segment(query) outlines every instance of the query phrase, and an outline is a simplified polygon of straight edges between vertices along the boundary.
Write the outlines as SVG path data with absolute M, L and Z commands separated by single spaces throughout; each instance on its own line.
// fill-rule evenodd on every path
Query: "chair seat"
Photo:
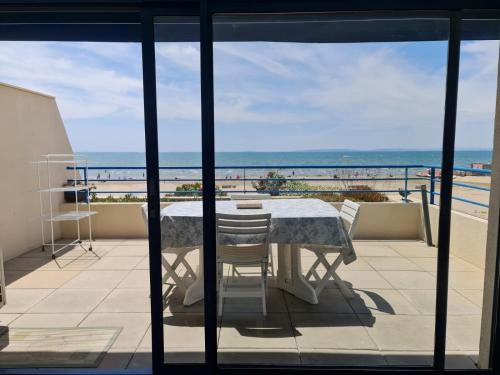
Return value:
M 268 249 L 262 245 L 258 245 L 252 246 L 253 245 L 243 246 L 219 246 L 219 255 L 216 262 L 231 264 L 259 264 L 267 261 L 268 255 Z

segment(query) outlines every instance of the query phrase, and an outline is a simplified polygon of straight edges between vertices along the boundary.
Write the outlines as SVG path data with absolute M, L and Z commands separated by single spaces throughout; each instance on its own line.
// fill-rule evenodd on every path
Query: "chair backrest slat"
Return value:
M 269 241 L 270 226 L 271 220 L 271 213 L 261 214 L 227 214 L 217 213 L 216 216 L 217 241 L 222 245 L 224 243 L 223 239 L 224 235 L 230 235 L 233 239 L 238 236 L 257 235 L 258 238 L 254 239 L 259 243 L 268 245 Z M 242 238 L 242 243 L 245 243 L 245 238 Z
M 344 223 L 348 224 L 348 234 L 351 239 L 353 239 L 359 217 L 360 205 L 356 203 L 346 199 L 343 203 L 340 213 L 340 216 L 344 222 Z

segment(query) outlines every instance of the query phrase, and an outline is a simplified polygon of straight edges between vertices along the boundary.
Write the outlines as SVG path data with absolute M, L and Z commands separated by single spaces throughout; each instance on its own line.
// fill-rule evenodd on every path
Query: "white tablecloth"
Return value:
M 262 200 L 263 209 L 236 209 L 236 201 L 216 201 L 216 211 L 222 213 L 241 214 L 272 213 L 270 239 L 271 243 L 288 244 L 305 244 L 328 245 L 342 248 L 343 262 L 348 264 L 356 260 L 356 255 L 338 212 L 332 205 L 318 199 L 273 199 L 269 200 Z M 173 247 L 187 247 L 198 246 L 203 243 L 202 201 L 194 202 L 180 202 L 172 204 L 161 211 L 162 242 L 162 248 Z

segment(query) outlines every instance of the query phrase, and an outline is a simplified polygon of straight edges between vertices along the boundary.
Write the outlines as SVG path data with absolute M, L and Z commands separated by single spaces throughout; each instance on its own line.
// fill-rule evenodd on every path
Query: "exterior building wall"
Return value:
M 71 147 L 54 97 L 24 89 L 0 83 L 0 168 L 1 172 L 0 187 L 1 208 L 0 213 L 0 247 L 3 248 L 4 260 L 6 261 L 40 245 L 42 241 L 41 236 L 40 201 L 37 191 L 37 175 L 33 161 L 37 160 L 41 155 L 49 153 L 72 153 Z M 66 174 L 63 166 L 56 166 L 54 170 L 53 178 L 54 184 L 61 185 L 64 181 Z M 62 194 L 55 197 L 53 204 L 56 209 L 62 202 Z M 55 234 L 59 236 L 59 226 L 55 225 Z M 46 225 L 45 234 L 50 235 L 49 229 Z
M 421 230 L 420 203 L 361 203 L 360 217 L 356 232 L 355 239 L 365 240 L 372 239 L 419 239 Z M 99 213 L 92 217 L 92 231 L 95 238 L 146 238 L 146 228 L 141 211 L 141 203 L 97 203 L 92 205 L 92 210 Z M 71 222 L 64 222 L 62 226 L 62 237 L 70 237 L 76 235 L 76 225 Z M 81 223 L 82 236 L 88 237 L 88 223 L 84 219 Z M 66 211 L 74 209 L 74 204 L 62 204 L 61 210 Z M 161 207 L 165 207 L 172 203 L 162 203 Z M 333 204 L 339 209 L 342 204 Z M 82 204 L 81 209 L 86 209 Z

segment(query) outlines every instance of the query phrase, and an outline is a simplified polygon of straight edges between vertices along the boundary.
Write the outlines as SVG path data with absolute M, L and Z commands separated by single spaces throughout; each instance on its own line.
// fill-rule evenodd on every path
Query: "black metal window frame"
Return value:
M 500 241 L 498 241 L 490 354 L 490 368 L 482 370 L 445 370 L 445 356 L 452 180 L 457 102 L 459 63 L 462 19 L 500 19 L 500 3 L 496 1 L 460 1 L 444 0 L 431 2 L 411 0 L 404 2 L 393 0 L 333 1 L 319 0 L 256 0 L 252 1 L 234 0 L 167 1 L 113 0 L 102 2 L 79 0 L 8 0 L 0 5 L 0 40 L 45 40 L 78 41 L 92 40 L 140 42 L 142 46 L 143 80 L 149 223 L 149 233 L 153 374 L 170 373 L 270 374 L 327 372 L 334 374 L 348 374 L 384 372 L 411 374 L 416 373 L 459 374 L 468 373 L 479 374 L 500 373 L 500 312 L 498 307 L 499 287 L 499 257 Z M 449 29 L 442 167 L 441 202 L 439 229 L 434 363 L 432 367 L 375 367 L 303 366 L 240 366 L 218 365 L 216 332 L 217 326 L 216 300 L 215 249 L 214 110 L 213 69 L 213 16 L 217 14 L 322 13 L 346 13 L 356 16 L 379 15 L 395 15 L 405 18 L 428 16 L 449 19 Z M 174 364 L 164 363 L 162 300 L 161 291 L 159 172 L 155 62 L 154 47 L 155 43 L 154 26 L 155 17 L 172 15 L 198 16 L 200 20 L 202 143 L 203 214 L 205 259 L 204 265 L 205 279 L 205 364 Z M 120 374 L 143 374 L 149 371 L 117 370 L 79 370 L 3 369 L 0 374 Z M 82 24 L 92 25 L 92 28 L 80 28 Z

